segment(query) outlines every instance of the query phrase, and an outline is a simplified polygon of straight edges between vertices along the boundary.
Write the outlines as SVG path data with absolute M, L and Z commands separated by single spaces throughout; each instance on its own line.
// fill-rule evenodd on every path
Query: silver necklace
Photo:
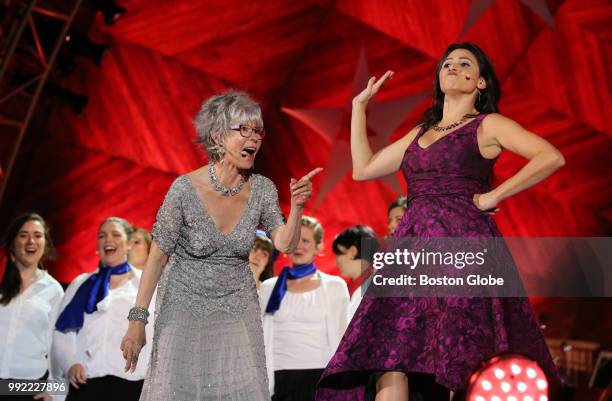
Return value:
M 241 190 L 244 184 L 244 180 L 242 176 L 240 176 L 240 180 L 236 187 L 227 187 L 223 185 L 217 175 L 213 164 L 211 163 L 208 169 L 209 175 L 215 191 L 220 192 L 224 196 L 233 196 L 238 194 Z

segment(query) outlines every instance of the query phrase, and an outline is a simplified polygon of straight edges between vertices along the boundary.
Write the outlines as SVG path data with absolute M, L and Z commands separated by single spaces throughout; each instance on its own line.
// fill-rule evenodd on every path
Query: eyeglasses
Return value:
M 263 127 L 252 127 L 248 125 L 242 124 L 238 124 L 240 125 L 230 126 L 230 129 L 236 131 L 240 132 L 240 135 L 245 138 L 249 138 L 253 135 L 259 136 L 259 139 L 263 140 L 265 136 L 265 132 Z

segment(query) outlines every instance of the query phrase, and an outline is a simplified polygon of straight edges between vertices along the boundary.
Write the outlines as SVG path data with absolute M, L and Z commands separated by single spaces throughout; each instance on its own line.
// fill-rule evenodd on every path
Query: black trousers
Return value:
M 305 370 L 280 370 L 274 372 L 274 394 L 271 401 L 314 401 L 316 385 L 325 369 L 307 369 Z
M 87 383 L 80 385 L 78 389 L 70 385 L 68 396 L 65 401 L 112 401 L 116 400 L 127 401 L 139 401 L 140 395 L 144 381 L 143 380 L 135 381 L 126 380 L 115 376 L 107 375 L 108 376 L 87 379 Z

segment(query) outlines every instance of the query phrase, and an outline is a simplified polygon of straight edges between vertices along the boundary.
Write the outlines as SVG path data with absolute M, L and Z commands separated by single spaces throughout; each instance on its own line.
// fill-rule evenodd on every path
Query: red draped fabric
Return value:
M 247 90 L 262 102 L 268 135 L 256 163 L 256 170 L 272 178 L 279 188 L 283 208 L 287 213 L 289 181 L 321 165 L 326 171 L 314 180 L 316 191 L 325 186 L 325 196 L 311 202 L 305 213 L 320 218 L 325 229 L 325 251 L 319 263 L 322 270 L 338 273 L 330 246 L 335 234 L 353 224 L 370 224 L 381 236 L 386 230 L 386 206 L 396 197 L 391 180 L 364 183 L 352 182 L 347 144 L 350 100 L 362 53 L 372 74 L 379 75 L 389 68 L 397 73 L 380 94 L 382 125 L 387 117 L 398 121 L 395 127 L 386 127 L 386 141 L 396 139 L 413 127 L 427 106 L 437 60 L 444 48 L 466 30 L 461 40 L 474 41 L 489 53 L 502 83 L 501 112 L 553 143 L 564 155 L 568 164 L 548 180 L 503 202 L 496 220 L 505 235 L 529 236 L 606 235 L 612 230 L 612 178 L 609 172 L 612 137 L 609 125 L 611 69 L 612 3 L 604 0 L 553 0 L 539 3 L 547 9 L 536 11 L 519 0 L 497 0 L 477 13 L 480 2 L 467 0 L 449 1 L 304 0 L 206 1 L 122 0 L 128 12 L 115 26 L 107 27 L 97 20 L 90 36 L 111 43 L 100 69 L 85 60 L 64 84 L 90 98 L 82 116 L 60 107 L 54 109 L 24 169 L 17 171 L 12 186 L 17 186 L 14 212 L 32 208 L 50 220 L 60 256 L 51 269 L 63 283 L 96 266 L 95 242 L 97 226 L 106 216 L 119 215 L 149 230 L 172 178 L 205 164 L 204 154 L 192 143 L 195 136 L 191 121 L 204 98 L 230 87 Z M 496 183 L 509 178 L 526 161 L 506 151 L 496 166 Z M 412 97 L 418 100 L 393 106 L 392 100 Z M 546 21 L 547 10 L 553 18 L 554 27 Z M 308 124 L 300 116 L 312 116 Z M 323 133 L 312 126 L 327 127 Z

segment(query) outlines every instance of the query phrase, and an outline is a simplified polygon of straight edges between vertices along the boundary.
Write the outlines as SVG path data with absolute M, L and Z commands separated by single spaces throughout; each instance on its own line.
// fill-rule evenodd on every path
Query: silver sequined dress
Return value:
M 255 174 L 250 177 L 250 194 L 247 208 L 233 231 L 227 235 L 219 231 L 204 207 L 189 178 L 183 174 L 173 182 L 157 215 L 157 220 L 153 228 L 153 236 L 160 249 L 170 257 L 167 266 L 163 291 L 158 291 L 159 307 L 155 322 L 151 362 L 141 395 L 140 401 L 207 401 L 212 400 L 235 401 L 264 401 L 269 399 L 261 318 L 255 283 L 248 265 L 248 255 L 255 237 L 255 230 L 260 224 L 268 233 L 283 223 L 276 187 L 268 178 Z

